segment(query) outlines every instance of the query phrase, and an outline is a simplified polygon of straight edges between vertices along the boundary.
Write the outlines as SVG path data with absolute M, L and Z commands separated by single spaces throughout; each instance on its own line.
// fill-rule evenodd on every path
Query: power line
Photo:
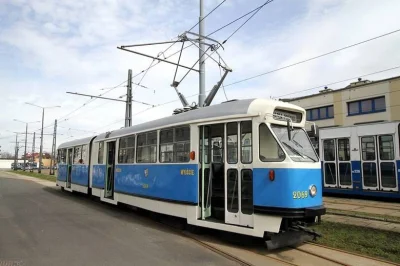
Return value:
M 66 119 L 66 117 L 67 117 L 84 107 L 97 99 L 98 98 L 93 98 L 87 101 L 83 104 L 69 113 L 57 119 L 60 121 L 57 123 L 61 123 L 66 121 L 70 118 Z M 127 80 L 125 80 L 125 81 L 115 86 L 109 88 L 106 92 L 99 94 L 99 96 L 102 96 L 106 94 L 119 87 L 123 84 L 127 82 Z M 46 128 L 53 126 L 54 126 L 54 123 L 48 125 L 43 127 L 43 129 Z M 35 130 L 33 131 L 39 131 L 42 129 L 40 128 Z
M 246 16 L 258 10 L 266 4 L 265 2 L 263 5 L 259 6 L 251 11 L 234 20 L 209 34 L 205 37 L 208 37 L 212 35 L 226 27 Z M 179 50 L 178 50 L 171 54 L 165 57 L 164 59 L 168 59 L 184 50 L 193 46 L 195 45 L 192 42 L 191 44 Z M 132 78 L 135 78 L 141 74 L 141 73 L 146 72 L 150 69 L 154 67 L 160 63 L 160 62 L 155 63 L 157 64 L 152 65 L 152 64 L 146 69 L 144 69 L 133 76 Z M 205 18 L 215 10 L 217 8 L 214 8 L 210 13 L 206 15 L 203 19 Z M 196 25 L 189 30 L 189 31 L 194 28 L 197 24 Z M 223 2 L 219 4 L 221 5 Z M 173 43 L 174 44 L 177 42 Z
M 314 57 L 297 62 L 286 66 L 282 67 L 263 73 L 247 78 L 246 78 L 242 80 L 236 81 L 227 85 L 225 85 L 226 87 L 240 83 L 256 78 L 275 72 L 291 67 L 297 65 L 310 61 L 329 55 L 346 49 L 354 47 L 361 44 L 387 36 L 396 33 L 400 31 L 400 29 L 398 29 L 372 38 L 353 44 L 334 50 Z
M 274 0 L 269 0 L 264 3 L 264 4 L 257 8 L 255 12 L 241 25 L 226 39 L 221 43 L 224 44 L 238 31 L 252 18 L 266 5 L 272 2 Z
M 379 71 L 374 72 L 346 79 L 318 86 L 302 90 L 297 91 L 279 96 L 273 98 L 279 98 L 295 94 L 312 90 L 340 83 L 356 79 L 361 77 L 365 77 L 368 76 L 385 72 L 400 68 L 400 64 L 399 66 L 397 66 Z
M 188 30 L 189 31 L 190 31 L 194 28 L 201 22 L 211 14 L 225 2 L 227 0 L 224 0 L 213 9 L 204 17 L 196 23 L 193 27 Z
M 254 12 L 258 10 L 263 6 L 266 4 L 264 3 L 263 5 L 259 6 L 256 8 L 243 15 L 232 21 L 217 29 L 210 33 L 208 36 L 212 35 L 228 26 L 245 17 Z

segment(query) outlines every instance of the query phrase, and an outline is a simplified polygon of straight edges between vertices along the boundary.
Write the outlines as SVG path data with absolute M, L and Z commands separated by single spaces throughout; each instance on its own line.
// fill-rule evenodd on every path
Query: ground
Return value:
M 67 192 L 62 192 L 57 188 L 45 186 L 29 181 L 3 177 L 12 175 L 0 171 L 0 265 L 233 265 L 235 263 L 215 253 L 176 233 L 150 223 L 128 210 L 90 200 L 82 195 L 73 195 Z

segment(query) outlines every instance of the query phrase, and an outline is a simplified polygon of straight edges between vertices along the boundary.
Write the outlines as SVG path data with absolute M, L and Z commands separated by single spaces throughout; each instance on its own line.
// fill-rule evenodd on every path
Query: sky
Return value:
M 120 84 L 125 83 L 107 92 L 104 97 L 124 99 L 128 69 L 132 69 L 134 76 L 133 82 L 143 86 L 133 86 L 133 99 L 150 105 L 133 103 L 133 125 L 171 115 L 174 109 L 182 107 L 172 86 L 175 66 L 159 62 L 144 75 L 137 75 L 152 63 L 152 59 L 117 49 L 121 45 L 155 42 L 172 41 L 197 23 L 199 15 L 199 0 L 82 0 L 78 1 L 60 0 L 0 0 L 0 119 L 0 145 L 2 151 L 14 152 L 15 132 L 25 132 L 25 124 L 13 119 L 29 122 L 41 121 L 42 112 L 40 108 L 25 104 L 27 102 L 46 107 L 57 106 L 62 107 L 45 109 L 43 146 L 45 151 L 51 151 L 54 119 L 58 119 L 57 144 L 124 127 L 125 106 L 123 102 L 103 100 L 67 94 L 69 92 L 98 95 Z M 224 82 L 226 86 L 218 92 L 212 104 L 234 99 L 257 98 L 276 98 L 282 95 L 394 67 L 400 66 L 400 32 L 302 64 L 236 84 L 230 84 L 256 75 L 399 29 L 400 1 L 394 0 L 351 0 L 275 0 L 264 7 L 226 42 L 218 51 L 222 58 L 232 70 Z M 262 4 L 266 0 L 227 0 L 205 20 L 205 33 L 208 34 Z M 190 103 L 198 101 L 198 72 L 191 71 L 178 87 Z M 220 78 L 221 73 L 217 64 L 209 58 L 206 62 L 206 90 L 210 90 Z M 222 43 L 245 21 L 247 17 L 209 36 Z M 199 51 L 193 46 L 183 51 L 180 63 L 192 66 L 198 58 Z M 132 48 L 136 51 L 156 56 L 166 48 L 168 44 Z M 399 69 L 365 77 L 371 81 L 400 75 Z M 223 0 L 205 0 L 205 15 Z M 41 122 L 29 124 L 28 132 L 39 135 Z M 180 49 L 182 43 L 177 43 L 163 55 L 168 56 Z M 177 81 L 186 74 L 185 69 L 178 68 Z M 32 135 L 28 135 L 27 151 L 32 150 Z M 330 86 L 335 89 L 347 86 L 349 81 Z M 175 63 L 178 59 L 179 53 L 169 59 Z M 23 143 L 25 138 L 24 134 L 19 134 L 18 139 Z M 40 139 L 36 137 L 36 148 L 38 152 Z M 319 88 L 306 93 L 317 93 Z M 301 96 L 305 93 L 298 93 L 291 96 Z M 198 32 L 197 25 L 191 32 Z

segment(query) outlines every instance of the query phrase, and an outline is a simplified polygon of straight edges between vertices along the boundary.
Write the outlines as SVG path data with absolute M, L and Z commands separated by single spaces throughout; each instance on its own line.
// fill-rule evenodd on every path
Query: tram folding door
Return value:
M 225 200 L 225 223 L 234 224 L 244 226 L 253 227 L 253 158 L 253 144 L 252 121 L 243 121 L 241 122 L 233 122 L 225 124 L 225 137 L 226 141 L 225 158 L 225 184 L 226 189 Z
M 114 178 L 115 172 L 114 174 L 115 168 L 115 161 L 116 155 L 115 157 L 116 149 L 116 142 L 114 141 L 109 141 L 111 142 L 107 142 L 107 159 L 106 157 L 107 167 L 106 171 L 105 184 L 104 197 L 113 199 L 114 195 Z
M 337 139 L 327 139 L 323 140 L 323 159 L 324 181 L 324 186 L 327 187 L 352 188 L 352 175 L 350 152 L 350 138 L 339 138 Z
M 201 219 L 215 219 L 225 223 L 253 227 L 253 173 L 252 160 L 253 154 L 252 121 L 243 121 L 200 126 L 200 161 L 199 172 L 200 198 L 202 213 Z
M 364 136 L 360 137 L 361 165 L 361 171 L 363 183 L 363 189 L 368 190 L 398 191 L 397 171 L 394 148 L 394 135 L 380 135 L 376 136 Z
M 71 148 L 70 147 L 67 151 L 67 173 L 66 184 L 66 188 L 71 188 L 72 174 L 73 155 L 73 149 Z

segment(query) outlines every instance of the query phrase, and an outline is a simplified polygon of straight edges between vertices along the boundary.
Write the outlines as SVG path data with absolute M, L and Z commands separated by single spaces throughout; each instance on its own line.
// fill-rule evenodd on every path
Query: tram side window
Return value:
M 155 163 L 157 160 L 157 131 L 153 131 L 153 132 L 144 133 L 137 136 L 137 160 L 136 158 L 137 163 Z
M 104 151 L 104 141 L 100 142 L 99 141 L 98 156 L 98 164 L 103 164 L 104 162 L 103 163 Z
M 227 123 L 227 150 L 227 162 L 230 164 L 236 164 L 238 161 L 238 123 L 234 122 L 230 123 Z
M 241 122 L 241 159 L 242 163 L 251 163 L 252 161 L 252 122 L 250 121 L 243 121 L 245 122 Z
M 338 139 L 338 159 L 341 161 L 350 161 L 350 146 L 349 139 L 345 138 L 347 139 Z
M 380 160 L 394 160 L 394 147 L 393 136 L 391 135 L 381 135 L 383 136 L 379 136 L 379 147 L 380 151 L 379 152 L 380 156 Z
M 178 162 L 189 162 L 190 158 L 190 127 L 182 127 L 178 128 L 175 128 L 175 144 L 174 142 L 175 148 L 175 161 Z
M 327 161 L 335 161 L 335 143 L 334 139 L 328 139 L 323 141 L 324 156 L 324 160 Z
M 82 146 L 78 146 L 74 148 L 74 158 L 73 163 L 76 164 L 80 164 L 82 160 L 81 155 Z
M 362 150 L 362 157 L 363 161 L 370 161 L 368 160 L 374 161 L 376 157 L 375 156 L 375 141 L 374 137 L 363 137 L 361 138 Z
M 88 145 L 83 145 L 81 151 L 81 163 L 83 164 L 85 163 L 87 158 L 86 159 L 87 153 L 87 149 Z
M 273 161 L 282 161 L 285 159 L 285 155 L 283 151 L 279 145 L 269 129 L 266 124 L 261 124 L 259 127 L 259 156 L 260 160 L 264 162 Z
M 58 159 L 58 163 L 65 164 L 66 162 L 66 149 L 61 149 L 60 151 L 59 149 Z
M 121 138 L 119 141 L 119 148 L 118 163 L 134 163 L 135 145 L 135 135 L 131 135 L 131 136 Z
M 189 158 L 190 146 L 190 127 L 180 127 L 178 128 L 174 128 L 170 129 L 160 130 L 160 153 L 159 158 L 160 162 L 164 163 L 187 162 L 191 159 Z
M 203 130 L 204 132 L 204 152 L 205 152 L 204 156 L 204 160 L 206 164 L 210 163 L 210 155 L 211 149 L 209 149 L 210 145 L 210 127 L 208 126 L 201 126 L 200 128 L 199 141 L 200 139 L 199 145 L 200 149 L 199 150 L 199 162 L 202 163 L 203 157 L 203 144 L 202 140 L 203 136 Z

